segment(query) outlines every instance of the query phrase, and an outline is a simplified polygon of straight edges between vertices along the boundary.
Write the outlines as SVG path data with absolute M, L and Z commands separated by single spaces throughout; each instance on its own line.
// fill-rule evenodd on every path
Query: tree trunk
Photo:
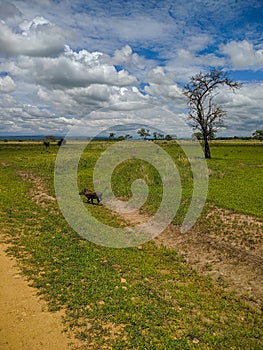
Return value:
M 210 147 L 208 141 L 208 139 L 205 135 L 204 140 L 204 151 L 205 157 L 206 159 L 210 159 L 211 158 Z

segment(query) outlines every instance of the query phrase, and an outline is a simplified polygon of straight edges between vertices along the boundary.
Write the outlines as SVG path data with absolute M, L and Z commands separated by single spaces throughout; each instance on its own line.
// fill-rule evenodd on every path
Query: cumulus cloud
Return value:
M 47 57 L 28 57 L 22 56 L 18 58 L 16 62 L 12 62 L 7 68 L 15 75 L 26 80 L 29 79 L 40 85 L 53 89 L 66 89 L 78 87 L 86 87 L 95 84 L 101 84 L 121 86 L 126 86 L 136 84 L 137 80 L 134 76 L 129 74 L 126 70 L 117 71 L 113 65 L 104 61 L 104 56 L 102 53 L 96 52 L 91 53 L 85 50 L 83 50 L 77 53 L 67 48 L 63 55 L 55 58 Z
M 156 97 L 169 99 L 173 101 L 177 106 L 181 105 L 183 98 L 182 92 L 181 88 L 177 85 L 176 80 L 176 76 L 172 72 L 168 72 L 164 70 L 164 68 L 159 66 L 150 71 L 147 75 L 148 84 L 145 88 L 145 91 L 151 95 Z
M 218 57 L 216 54 L 212 53 L 197 54 L 197 53 L 191 50 L 185 49 L 178 49 L 174 55 L 174 57 L 169 60 L 166 66 L 166 70 L 174 74 L 176 81 L 183 83 L 185 83 L 194 75 L 205 69 L 209 69 L 209 67 L 223 67 L 225 64 L 225 57 Z
M 136 53 L 134 53 L 132 49 L 129 45 L 125 45 L 122 49 L 118 50 L 115 50 L 113 57 L 111 58 L 111 62 L 116 65 L 124 65 L 129 68 L 134 68 L 145 69 L 146 65 L 149 67 L 153 61 L 154 60 L 146 60 L 141 56 Z
M 10 76 L 6 76 L 4 77 L 0 77 L 0 92 L 5 93 L 9 93 L 15 91 L 16 87 L 16 85 L 13 80 Z
M 37 17 L 32 21 L 23 23 L 19 33 L 15 32 L 7 26 L 8 25 L 0 21 L 0 55 L 7 56 L 11 56 L 15 57 L 21 55 L 31 56 L 35 57 L 40 56 L 56 56 L 64 50 L 64 44 L 65 40 L 61 30 L 42 17 Z
M 8 98 L 0 99 L 1 114 L 0 116 L 1 130 L 1 134 L 7 133 L 11 131 L 18 134 L 29 134 L 33 133 L 38 134 L 48 134 L 61 133 L 66 132 L 71 124 L 71 120 L 64 117 L 62 121 L 60 114 L 55 114 L 48 108 L 42 108 L 38 106 L 30 105 L 25 105 L 20 103 L 13 98 L 9 98 L 9 95 L 4 95 Z
M 226 127 L 219 130 L 219 135 L 230 136 L 234 135 L 239 136 L 243 135 L 250 136 L 257 129 L 263 128 L 263 102 L 262 98 L 263 90 L 263 83 L 251 83 L 249 84 L 243 84 L 241 88 L 234 92 L 230 89 L 226 87 L 222 87 L 218 92 L 219 92 L 215 99 L 216 103 L 221 105 L 227 113 L 224 123 Z
M 125 45 L 122 49 L 118 50 L 115 50 L 114 56 L 113 60 L 114 59 L 115 64 L 123 64 L 129 62 L 131 60 L 133 53 L 132 49 L 129 45 Z
M 86 117 L 92 112 L 99 109 L 109 107 L 114 110 L 116 109 L 120 110 L 123 109 L 128 110 L 132 107 L 133 109 L 142 108 L 142 103 L 149 103 L 149 96 L 145 96 L 135 87 L 131 88 L 94 84 L 86 88 L 80 87 L 76 87 L 71 89 L 57 90 L 49 90 L 41 87 L 38 92 L 38 96 L 42 101 L 55 107 L 57 112 L 64 114 L 70 114 L 81 117 L 86 116 Z
M 231 41 L 225 45 L 221 46 L 221 52 L 228 56 L 232 65 L 233 69 L 263 69 L 263 48 L 256 49 L 252 43 L 246 40 L 241 41 Z

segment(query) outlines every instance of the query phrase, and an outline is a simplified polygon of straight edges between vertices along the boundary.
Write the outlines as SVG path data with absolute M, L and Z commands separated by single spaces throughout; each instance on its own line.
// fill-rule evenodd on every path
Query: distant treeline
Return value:
M 13 135 L 9 135 L 7 136 L 0 136 L 0 141 L 8 142 L 9 141 L 16 141 L 20 142 L 27 141 L 42 141 L 47 139 L 47 137 L 42 135 L 27 135 L 19 136 Z M 212 140 L 253 140 L 256 138 L 252 136 L 234 136 L 232 137 L 216 137 Z M 90 140 L 90 139 L 103 141 L 110 140 L 108 136 L 103 137 L 103 136 L 99 137 L 93 137 L 95 138 L 89 137 L 75 137 L 71 139 L 80 139 L 85 140 L 83 139 Z M 63 136 L 55 136 L 54 139 L 53 139 L 49 141 L 54 141 L 58 140 L 63 139 Z M 163 140 L 167 140 L 178 139 L 174 137 L 168 137 L 171 135 L 167 135 L 167 137 L 164 137 Z M 154 138 L 149 136 L 148 140 L 154 140 Z M 189 139 L 191 138 L 177 138 L 179 139 Z M 113 138 L 118 141 L 118 138 Z
M 0 136 L 0 140 L 3 141 L 21 141 L 19 142 L 26 141 L 40 141 L 48 138 L 47 137 L 46 135 L 2 135 L 4 136 Z M 58 140 L 64 137 L 64 136 L 59 135 L 55 135 L 54 138 L 54 139 Z
M 215 140 L 254 140 L 255 138 L 251 136 L 236 136 L 232 137 L 216 137 Z

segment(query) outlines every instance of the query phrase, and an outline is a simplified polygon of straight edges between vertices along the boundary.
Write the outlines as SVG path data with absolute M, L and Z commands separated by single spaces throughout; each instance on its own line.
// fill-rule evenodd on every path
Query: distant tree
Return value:
M 55 136 L 51 135 L 49 135 L 45 137 L 47 139 L 45 140 L 51 141 L 55 141 Z
M 216 137 L 216 133 L 217 131 L 216 130 L 210 134 L 208 138 L 210 140 L 214 140 Z
M 203 134 L 200 132 L 196 132 L 192 134 L 192 138 L 194 139 L 195 138 L 198 140 L 203 140 Z M 215 133 L 212 133 L 208 138 L 208 140 L 214 140 L 215 138 Z
M 256 139 L 262 141 L 263 139 L 263 130 L 256 130 L 252 135 L 254 139 Z
M 149 129 L 146 130 L 145 128 L 142 128 L 137 131 L 137 132 L 139 136 L 144 138 L 145 141 L 150 135 Z
M 158 134 L 155 130 L 153 133 L 154 140 L 157 140 L 157 136 Z
M 201 132 L 196 132 L 192 134 L 192 139 L 202 140 L 203 138 L 203 136 Z
M 163 139 L 164 138 L 164 134 L 160 133 L 157 134 L 158 138 L 159 139 Z
M 127 139 L 131 139 L 134 138 L 130 135 L 129 134 L 125 135 L 125 137 L 126 141 Z
M 211 158 L 210 147 L 208 142 L 212 135 L 214 135 L 218 128 L 223 125 L 223 118 L 225 117 L 226 113 L 220 105 L 216 105 L 213 100 L 216 95 L 216 90 L 223 85 L 229 86 L 233 90 L 241 86 L 238 82 L 234 82 L 229 79 L 226 72 L 219 69 L 213 69 L 208 73 L 203 73 L 201 72 L 191 78 L 189 83 L 185 85 L 183 92 L 188 100 L 189 120 L 193 129 L 201 132 L 204 143 L 204 150 L 205 158 Z
M 164 137 L 166 138 L 164 139 L 169 141 L 173 139 L 171 135 L 169 134 L 168 134 Z
M 126 140 L 124 139 L 126 138 L 122 135 L 118 136 L 117 140 L 120 141 Z
M 111 132 L 109 135 L 109 139 L 113 140 L 115 136 L 115 133 Z

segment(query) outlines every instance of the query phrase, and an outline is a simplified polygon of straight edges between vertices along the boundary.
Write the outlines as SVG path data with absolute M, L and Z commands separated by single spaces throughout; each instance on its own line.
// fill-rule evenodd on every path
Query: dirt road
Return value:
M 1 244 L 0 247 L 0 336 L 0 350 L 68 350 L 72 348 L 68 345 L 70 340 L 63 331 L 63 326 L 61 321 L 61 317 L 58 313 L 48 312 L 46 303 L 37 296 L 34 288 L 28 286 L 27 282 L 20 273 L 15 261 L 5 254 L 6 245 Z

